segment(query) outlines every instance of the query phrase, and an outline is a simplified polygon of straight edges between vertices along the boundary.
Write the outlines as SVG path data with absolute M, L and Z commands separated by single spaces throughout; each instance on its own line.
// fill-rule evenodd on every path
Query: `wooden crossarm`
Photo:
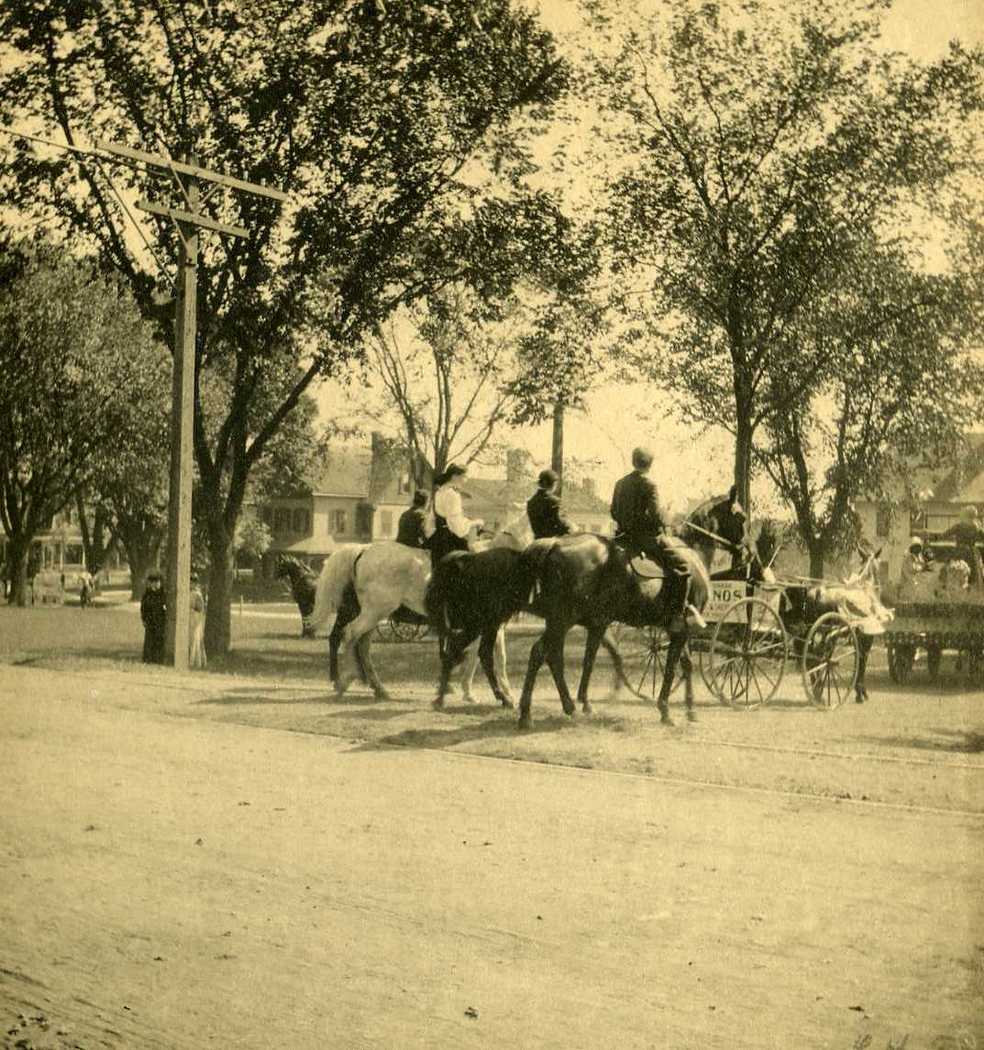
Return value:
M 140 210 L 169 217 L 178 221 L 191 224 L 225 234 L 248 239 L 249 231 L 243 227 L 220 223 L 203 214 L 189 212 L 185 210 L 160 205 L 144 200 L 138 200 L 135 205 Z

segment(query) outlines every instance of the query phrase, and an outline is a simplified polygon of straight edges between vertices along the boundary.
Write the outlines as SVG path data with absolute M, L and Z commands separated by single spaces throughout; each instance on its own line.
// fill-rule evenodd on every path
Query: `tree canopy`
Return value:
M 289 192 L 290 204 L 224 190 L 209 197 L 204 207 L 215 218 L 245 226 L 246 240 L 206 239 L 199 266 L 198 377 L 217 359 L 227 359 L 231 383 L 225 417 L 211 434 L 196 409 L 195 453 L 208 512 L 212 571 L 206 641 L 212 653 L 229 647 L 228 593 L 234 529 L 251 471 L 315 377 L 335 374 L 361 353 L 362 337 L 399 307 L 452 280 L 467 280 L 487 299 L 506 294 L 520 274 L 564 260 L 556 235 L 564 220 L 548 196 L 524 188 L 533 166 L 528 142 L 566 86 L 568 70 L 534 16 L 505 0 L 435 0 L 426 4 L 387 4 L 362 0 L 187 0 L 171 4 L 142 0 L 84 6 L 64 0 L 11 0 L 0 13 L 0 33 L 14 53 L 0 76 L 0 115 L 6 125 L 60 132 L 69 143 L 108 140 L 174 155 L 194 155 L 213 169 Z M 122 202 L 134 196 L 159 197 L 164 188 L 150 170 L 120 167 L 75 154 L 46 158 L 24 143 L 0 165 L 4 201 L 29 216 L 49 218 L 64 235 L 98 246 L 102 259 L 127 278 L 138 301 L 171 337 L 169 309 L 155 293 L 163 279 L 126 226 Z M 177 238 L 167 219 L 150 219 L 167 286 L 177 254 Z M 261 418 L 249 411 L 259 391 L 299 365 L 300 369 Z
M 679 2 L 658 9 L 585 0 L 596 36 L 591 86 L 603 118 L 599 129 L 607 152 L 607 244 L 614 258 L 617 302 L 638 325 L 638 350 L 629 360 L 670 390 L 690 420 L 723 427 L 735 436 L 735 482 L 747 501 L 755 435 L 760 427 L 808 399 L 821 372 L 813 367 L 820 344 L 804 345 L 795 337 L 814 303 L 847 286 L 857 273 L 858 243 L 885 246 L 907 235 L 907 209 L 936 195 L 976 162 L 967 137 L 982 103 L 982 54 L 953 45 L 939 62 L 923 66 L 878 48 L 878 23 L 887 2 L 859 5 L 838 0 Z
M 5 258 L 7 272 L 0 296 L 0 518 L 7 536 L 13 575 L 12 601 L 23 603 L 27 555 L 32 539 L 81 491 L 86 491 L 109 463 L 126 458 L 127 436 L 134 431 L 134 416 L 140 413 L 145 398 L 152 399 L 166 355 L 130 297 L 114 280 L 98 274 L 91 263 L 77 261 L 50 250 L 37 249 Z

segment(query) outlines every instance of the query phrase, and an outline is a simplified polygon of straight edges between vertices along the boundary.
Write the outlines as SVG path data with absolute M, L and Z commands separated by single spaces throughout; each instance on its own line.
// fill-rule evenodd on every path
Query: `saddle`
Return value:
M 669 574 L 667 570 L 657 562 L 648 558 L 644 555 L 638 555 L 629 559 L 629 565 L 635 575 L 640 578 L 648 580 L 663 579 Z
M 640 579 L 649 580 L 664 580 L 671 572 L 654 559 L 648 557 L 643 553 L 639 552 L 637 548 L 616 536 L 615 545 L 621 552 L 634 575 Z

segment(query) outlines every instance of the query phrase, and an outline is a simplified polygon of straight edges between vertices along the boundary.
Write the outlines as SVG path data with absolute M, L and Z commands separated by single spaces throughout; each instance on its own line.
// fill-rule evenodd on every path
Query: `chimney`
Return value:
M 517 448 L 507 449 L 506 458 L 506 480 L 508 484 L 518 484 L 529 477 L 528 464 L 531 455 L 525 450 Z

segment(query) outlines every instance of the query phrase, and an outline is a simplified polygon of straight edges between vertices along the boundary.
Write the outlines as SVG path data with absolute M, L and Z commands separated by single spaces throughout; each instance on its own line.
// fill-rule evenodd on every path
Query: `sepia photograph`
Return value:
M 0 7 L 0 1050 L 984 1050 L 984 0 L 4 0 Z

